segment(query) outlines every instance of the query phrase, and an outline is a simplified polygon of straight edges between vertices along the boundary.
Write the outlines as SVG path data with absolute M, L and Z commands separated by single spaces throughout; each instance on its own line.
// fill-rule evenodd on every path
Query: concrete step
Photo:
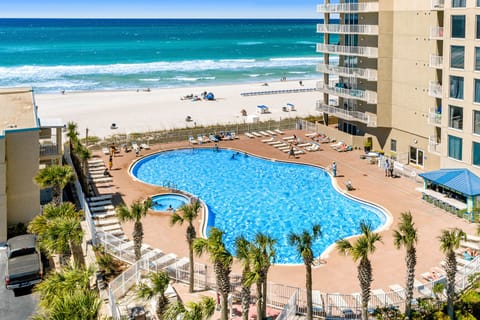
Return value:
M 112 217 L 114 217 L 117 215 L 116 211 L 111 210 L 109 211 L 105 211 L 93 213 L 90 215 L 95 219 L 104 219 Z
M 104 206 L 100 206 L 94 207 L 90 207 L 90 211 L 93 212 L 99 212 L 113 210 L 115 209 L 113 205 L 108 205 Z
M 99 219 L 94 221 L 95 225 L 95 226 L 100 227 L 106 226 L 114 224 L 118 224 L 119 222 L 120 221 L 116 218 L 112 218 L 108 219 Z
M 105 201 L 89 202 L 89 206 L 90 208 L 103 206 L 108 205 L 113 205 L 111 201 L 112 200 L 103 200 Z
M 89 203 L 94 202 L 108 200 L 112 199 L 113 194 L 106 194 L 104 195 L 103 195 L 87 198 L 87 200 Z

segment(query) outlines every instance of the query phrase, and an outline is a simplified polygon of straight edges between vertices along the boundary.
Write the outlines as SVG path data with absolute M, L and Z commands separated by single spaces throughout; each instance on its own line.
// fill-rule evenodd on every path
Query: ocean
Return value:
M 293 19 L 76 19 L 0 19 L 0 87 L 32 86 L 36 92 L 45 92 L 158 88 L 277 81 L 283 78 L 300 80 L 318 78 L 319 74 L 314 69 L 323 56 L 316 52 L 316 44 L 323 41 L 323 35 L 316 32 L 316 26 L 321 20 Z

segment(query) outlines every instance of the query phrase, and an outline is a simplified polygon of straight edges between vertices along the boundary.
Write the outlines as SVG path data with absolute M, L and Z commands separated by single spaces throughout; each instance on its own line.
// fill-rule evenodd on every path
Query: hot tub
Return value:
M 164 194 L 159 194 L 152 197 L 152 210 L 165 212 L 166 211 L 171 211 L 176 210 L 185 204 L 189 204 L 190 200 L 187 196 L 181 194 L 173 193 L 168 193 Z

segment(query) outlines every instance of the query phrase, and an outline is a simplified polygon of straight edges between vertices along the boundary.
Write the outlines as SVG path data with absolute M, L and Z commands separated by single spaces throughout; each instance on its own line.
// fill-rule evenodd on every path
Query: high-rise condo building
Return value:
M 317 87 L 322 94 L 317 104 L 317 110 L 324 113 L 324 123 L 321 128 L 326 133 L 355 146 L 371 145 L 372 150 L 381 150 L 400 161 L 427 171 L 442 168 L 468 168 L 480 176 L 480 0 L 326 0 L 316 8 L 324 22 L 317 25 L 317 32 L 323 34 L 323 42 L 317 44 L 317 52 L 322 53 L 324 58 L 317 68 L 324 75 Z

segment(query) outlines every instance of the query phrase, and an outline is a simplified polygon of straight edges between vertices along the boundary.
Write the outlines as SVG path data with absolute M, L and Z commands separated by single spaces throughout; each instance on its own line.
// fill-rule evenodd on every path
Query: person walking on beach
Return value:
M 108 168 L 111 172 L 113 165 L 113 158 L 111 154 L 109 157 L 108 166 Z
M 395 177 L 394 174 L 394 164 L 393 159 L 391 162 L 390 160 L 389 167 L 389 176 L 393 178 Z
M 294 158 L 295 158 L 295 154 L 293 145 L 291 143 L 289 153 L 289 158 L 293 157 Z
M 333 176 L 336 177 L 337 175 L 337 165 L 335 161 L 333 161 L 332 166 Z

